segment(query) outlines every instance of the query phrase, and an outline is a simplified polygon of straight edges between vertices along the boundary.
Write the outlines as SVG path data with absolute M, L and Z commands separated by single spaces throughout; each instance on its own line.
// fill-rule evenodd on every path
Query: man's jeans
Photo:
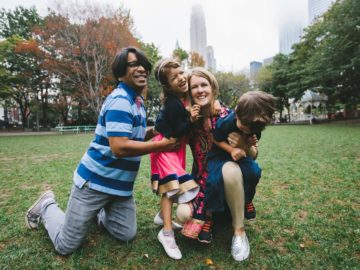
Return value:
M 83 243 L 89 228 L 98 213 L 100 212 L 99 217 L 101 224 L 108 230 L 111 235 L 120 240 L 125 241 L 132 240 L 135 236 L 137 228 L 135 202 L 133 197 L 123 197 L 115 196 L 93 190 L 85 186 L 81 189 L 73 185 L 66 212 L 65 214 L 58 206 L 55 200 L 51 201 L 44 206 L 41 214 L 41 218 L 55 248 L 60 254 L 65 255 L 73 252 Z

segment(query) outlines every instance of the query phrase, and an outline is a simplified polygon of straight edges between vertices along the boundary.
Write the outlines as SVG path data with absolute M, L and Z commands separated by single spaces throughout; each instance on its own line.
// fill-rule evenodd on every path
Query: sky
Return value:
M 279 29 L 281 25 L 301 22 L 305 26 L 307 19 L 307 0 L 180 0 L 96 0 L 102 3 L 108 3 L 116 7 L 122 4 L 128 9 L 134 20 L 136 35 L 147 43 L 155 43 L 163 57 L 169 57 L 175 48 L 176 42 L 179 42 L 180 47 L 188 51 L 190 50 L 190 21 L 191 9 L 194 4 L 202 5 L 204 12 L 207 31 L 207 43 L 213 47 L 218 70 L 235 72 L 247 70 L 251 61 L 262 61 L 266 58 L 276 55 L 279 51 Z M 0 8 L 11 9 L 19 5 L 27 7 L 35 5 L 41 15 L 46 15 L 47 6 L 52 7 L 54 0 L 0 0 Z

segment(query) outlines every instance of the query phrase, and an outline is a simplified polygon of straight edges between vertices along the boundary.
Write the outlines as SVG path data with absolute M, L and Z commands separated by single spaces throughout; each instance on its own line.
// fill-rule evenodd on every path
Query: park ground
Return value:
M 183 252 L 183 260 L 173 261 L 166 256 L 156 237 L 159 230 L 152 221 L 159 207 L 159 198 L 152 194 L 149 185 L 150 170 L 148 156 L 143 157 L 140 171 L 135 186 L 135 196 L 137 204 L 138 232 L 136 239 L 128 244 L 116 241 L 94 223 L 82 248 L 69 256 L 60 256 L 54 250 L 46 232 L 43 228 L 31 231 L 26 228 L 24 222 L 24 213 L 43 191 L 50 189 L 54 191 L 60 206 L 65 209 L 72 181 L 72 174 L 78 162 L 92 138 L 90 134 L 68 135 L 16 136 L 0 136 L 0 269 L 360 269 L 360 124 L 334 124 L 330 125 L 286 126 L 271 126 L 266 129 L 260 142 L 260 154 L 258 160 L 263 170 L 263 175 L 254 201 L 258 214 L 255 222 L 245 224 L 251 247 L 250 259 L 240 263 L 234 262 L 230 254 L 231 229 L 228 225 L 215 228 L 213 244 L 206 246 L 176 234 L 177 242 Z M 188 155 L 188 169 L 192 160 L 189 150 Z

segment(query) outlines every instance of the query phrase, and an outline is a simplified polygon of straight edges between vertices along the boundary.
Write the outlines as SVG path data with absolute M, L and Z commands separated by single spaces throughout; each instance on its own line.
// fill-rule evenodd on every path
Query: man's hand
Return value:
M 192 122 L 196 122 L 198 119 L 200 115 L 200 109 L 201 109 L 200 105 L 195 104 L 195 105 L 192 106 L 190 110 L 190 121 Z
M 239 148 L 234 148 L 231 152 L 232 159 L 235 161 L 237 161 L 242 158 L 245 157 L 246 157 L 246 153 L 243 149 Z
M 178 140 L 175 138 L 171 138 L 173 137 L 168 138 L 164 137 L 161 141 L 163 145 L 163 148 L 160 150 L 166 152 L 175 151 L 179 149 L 180 148 L 180 144 Z

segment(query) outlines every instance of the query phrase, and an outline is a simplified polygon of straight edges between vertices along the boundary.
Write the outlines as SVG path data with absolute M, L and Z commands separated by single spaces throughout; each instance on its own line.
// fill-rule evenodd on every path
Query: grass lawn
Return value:
M 257 209 L 257 221 L 245 224 L 251 247 L 250 259 L 238 264 L 230 256 L 231 234 L 231 227 L 216 228 L 213 244 L 206 246 L 176 234 L 177 242 L 183 252 L 183 259 L 179 261 L 169 259 L 158 242 L 156 236 L 159 229 L 151 221 L 158 210 L 159 199 L 150 192 L 149 177 L 150 173 L 148 156 L 143 157 L 141 168 L 135 187 L 135 194 L 137 203 L 138 233 L 136 239 L 128 245 L 117 241 L 111 237 L 94 223 L 83 247 L 70 256 L 59 256 L 54 250 L 46 232 L 42 227 L 38 230 L 31 231 L 26 228 L 24 222 L 24 215 L 27 209 L 37 198 L 40 193 L 48 189 L 53 190 L 61 207 L 65 209 L 72 183 L 72 174 L 78 162 L 91 140 L 92 135 L 72 135 L 0 137 L 0 269 L 360 269 L 360 125 L 315 125 L 311 126 L 271 126 L 266 129 L 260 142 L 260 155 L 258 160 L 263 170 L 263 176 L 259 184 L 254 203 Z M 206 265 L 207 258 L 212 260 L 212 265 Z M 191 156 L 187 162 L 191 165 Z

